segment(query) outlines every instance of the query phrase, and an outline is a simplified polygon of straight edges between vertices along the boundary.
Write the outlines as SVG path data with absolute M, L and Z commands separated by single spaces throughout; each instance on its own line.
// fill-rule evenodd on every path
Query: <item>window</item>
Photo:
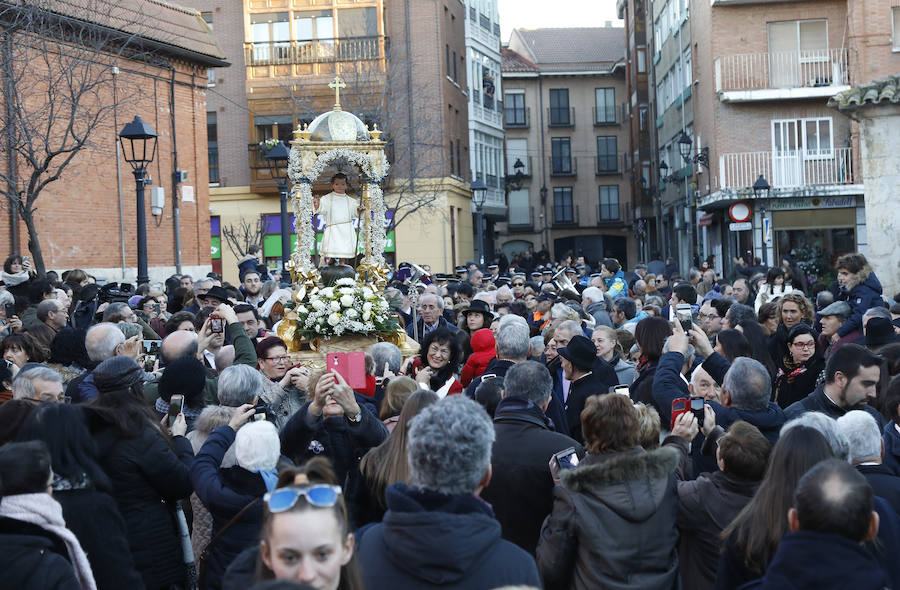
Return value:
M 692 55 L 690 48 L 684 50 L 683 56 L 684 66 L 684 88 L 691 87 L 693 82 L 692 75 L 691 57 Z
M 315 40 L 332 40 L 334 37 L 334 20 L 331 10 L 322 10 L 318 11 L 306 11 L 294 13 L 294 23 L 295 39 L 302 42 L 307 42 Z M 341 19 L 343 36 L 343 14 L 351 11 L 344 11 Z
M 571 124 L 570 118 L 569 99 L 569 94 L 568 89 L 552 89 L 549 91 L 550 105 L 550 125 L 566 126 Z
M 459 167 L 461 168 L 460 149 L 460 141 L 458 138 L 456 141 L 456 159 Z M 459 174 L 460 178 L 464 176 L 461 170 L 460 170 Z
M 515 167 L 516 162 L 519 161 L 523 164 L 522 173 L 526 175 L 530 174 L 530 168 L 527 153 L 527 139 L 506 139 L 506 145 L 507 167 L 507 175 L 515 175 L 517 171 Z
M 256 62 L 271 63 L 288 58 L 290 51 L 290 25 L 287 13 L 251 14 L 251 30 L 253 45 L 253 57 Z
M 458 82 L 457 61 L 457 56 L 455 51 L 456 50 L 452 51 L 452 58 L 453 66 L 452 70 L 453 74 L 452 77 L 455 82 Z
M 292 138 L 292 134 L 294 127 L 293 117 L 290 115 L 276 115 L 272 116 L 254 116 L 254 125 L 257 143 L 270 139 L 275 139 L 282 140 L 288 145 Z M 266 163 L 263 157 L 262 149 L 258 151 L 260 159 L 258 163 L 265 167 Z
M 574 223 L 574 217 L 573 196 L 571 187 L 555 187 L 553 190 L 553 201 L 554 223 Z
M 806 159 L 820 159 L 833 157 L 832 144 L 832 118 L 822 118 L 818 119 L 804 119 L 804 147 Z
M 215 68 L 207 68 L 207 87 L 214 87 L 216 84 L 216 75 Z
M 449 152 L 450 166 L 450 174 L 453 175 L 455 174 L 454 146 L 453 140 L 450 140 L 450 148 Z
M 641 131 L 646 131 L 648 128 L 648 109 L 642 106 L 639 110 L 639 123 Z
M 374 37 L 378 35 L 377 10 L 374 6 L 366 8 L 348 8 L 340 10 L 339 17 L 339 38 L 366 37 Z
M 525 102 L 525 96 L 523 92 L 507 92 L 505 95 L 505 121 L 507 126 L 519 126 L 523 127 L 527 125 Z
M 900 51 L 900 7 L 892 7 L 892 45 L 894 51 Z
M 217 112 L 207 112 L 207 128 L 208 150 L 208 158 L 209 180 L 209 184 L 218 183 L 220 178 L 219 173 L 219 159 L 217 139 Z
M 617 160 L 617 136 L 597 136 L 597 169 L 598 173 L 614 173 L 618 171 Z
M 452 69 L 451 60 L 451 56 L 449 44 L 445 44 L 446 72 L 447 77 L 451 76 Z
M 769 51 L 771 53 L 793 54 L 799 56 L 799 63 L 806 63 L 824 61 L 828 61 L 828 43 L 827 20 L 805 20 L 803 21 L 789 21 L 768 23 L 767 32 Z
M 608 124 L 616 122 L 616 115 L 615 92 L 615 88 L 599 88 L 595 90 L 595 107 L 596 111 L 595 118 L 595 122 L 601 124 Z
M 599 186 L 599 211 L 598 220 L 603 221 L 616 220 L 620 219 L 619 208 L 619 187 L 616 185 Z
M 201 16 L 204 21 L 208 26 L 210 30 L 213 30 L 213 12 L 201 12 Z
M 646 73 L 646 48 L 639 48 L 636 50 L 637 62 L 637 69 L 638 73 Z
M 570 138 L 551 138 L 552 164 L 552 172 L 555 174 L 568 174 L 572 172 L 571 147 Z

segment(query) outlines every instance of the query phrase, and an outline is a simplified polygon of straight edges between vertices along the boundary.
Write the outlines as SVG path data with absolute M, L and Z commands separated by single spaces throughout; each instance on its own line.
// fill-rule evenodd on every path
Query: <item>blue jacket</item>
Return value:
M 222 579 L 227 566 L 244 550 L 258 544 L 263 512 L 261 497 L 267 492 L 262 476 L 236 466 L 228 469 L 219 469 L 226 452 L 234 442 L 237 433 L 228 425 L 215 428 L 196 455 L 190 472 L 191 482 L 198 497 L 213 517 L 213 536 L 251 502 L 257 501 L 237 522 L 233 523 L 209 550 L 206 563 L 207 573 L 205 589 L 216 590 L 222 587 Z
M 900 434 L 895 427 L 895 423 L 892 419 L 884 428 L 883 431 L 884 451 L 883 464 L 889 467 L 898 475 L 900 475 Z
M 817 590 L 824 588 L 852 588 L 856 590 L 880 590 L 891 587 L 889 580 L 873 555 L 861 544 L 839 535 L 800 530 L 786 535 L 782 540 L 774 557 L 764 577 L 756 582 L 744 585 L 742 589 Z
M 606 279 L 604 279 L 607 287 L 607 294 L 613 299 L 615 299 L 628 296 L 628 287 L 624 277 L 624 273 L 621 269 L 616 272 L 614 276 Z
M 862 315 L 870 308 L 883 305 L 881 295 L 883 291 L 881 284 L 875 273 L 871 272 L 866 279 L 852 288 L 848 293 L 844 293 L 842 288 L 841 299 L 845 299 L 852 309 L 852 314 L 840 327 L 837 332 L 840 336 L 844 336 L 854 331 L 862 331 Z
M 485 589 L 520 585 L 542 587 L 534 559 L 524 550 L 501 538 L 501 527 L 488 504 L 473 494 L 447 495 L 411 488 L 400 482 L 387 487 L 386 494 L 388 509 L 382 522 L 360 530 L 357 534 L 358 552 L 365 588 L 404 588 L 453 590 Z

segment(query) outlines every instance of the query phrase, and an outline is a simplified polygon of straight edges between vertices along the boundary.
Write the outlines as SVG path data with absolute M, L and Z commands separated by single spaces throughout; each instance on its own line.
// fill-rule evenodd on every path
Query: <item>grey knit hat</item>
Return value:
M 144 372 L 140 365 L 132 358 L 127 356 L 116 356 L 102 362 L 92 371 L 94 383 L 100 393 L 123 390 L 142 382 L 144 378 Z

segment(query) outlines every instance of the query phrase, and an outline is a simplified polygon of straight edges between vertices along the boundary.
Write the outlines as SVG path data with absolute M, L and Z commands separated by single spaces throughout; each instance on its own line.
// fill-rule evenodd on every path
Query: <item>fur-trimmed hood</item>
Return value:
M 658 509 L 664 498 L 679 461 L 678 451 L 669 447 L 663 447 L 649 452 L 638 449 L 610 455 L 588 455 L 578 468 L 561 473 L 561 484 L 570 491 L 590 497 L 603 504 L 623 518 L 632 521 L 643 521 L 651 517 Z
M 881 287 L 880 283 L 873 273 L 873 270 L 870 264 L 865 264 L 860 271 L 852 275 L 850 280 L 844 288 L 847 292 L 852 291 L 857 285 L 866 285 L 881 294 Z M 875 280 L 873 282 L 870 278 Z M 875 287 L 877 283 L 877 288 Z

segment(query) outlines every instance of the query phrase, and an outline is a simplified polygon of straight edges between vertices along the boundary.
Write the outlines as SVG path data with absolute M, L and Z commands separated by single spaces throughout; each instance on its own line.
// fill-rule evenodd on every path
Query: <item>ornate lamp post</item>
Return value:
M 286 272 L 288 262 L 290 258 L 290 231 L 287 207 L 288 185 L 288 163 L 290 151 L 283 141 L 279 140 L 272 148 L 267 151 L 265 157 L 269 166 L 272 178 L 276 180 L 280 198 L 280 217 L 282 264 L 282 271 Z
M 149 283 L 146 227 L 145 210 L 145 188 L 147 167 L 155 157 L 158 136 L 151 126 L 142 121 L 141 116 L 135 116 L 133 121 L 125 125 L 119 135 L 123 155 L 132 168 L 136 183 L 137 208 L 136 212 L 137 230 L 137 284 Z
M 486 197 L 487 187 L 481 178 L 477 178 L 471 183 L 470 188 L 473 193 L 473 201 L 476 207 L 478 240 L 479 250 L 479 259 L 481 264 L 485 263 L 484 248 L 483 207 Z

